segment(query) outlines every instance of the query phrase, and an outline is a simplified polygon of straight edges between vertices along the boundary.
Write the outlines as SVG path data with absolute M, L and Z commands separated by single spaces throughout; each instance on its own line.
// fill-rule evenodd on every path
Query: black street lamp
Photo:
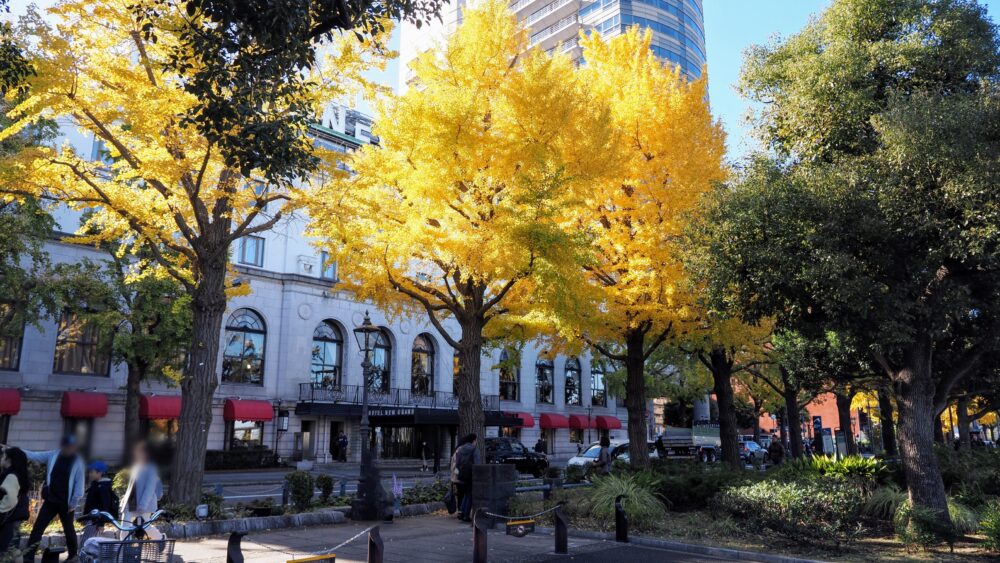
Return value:
M 359 347 L 363 355 L 362 369 L 363 381 L 362 404 L 362 415 L 359 429 L 362 441 L 362 457 L 357 495 L 352 504 L 351 518 L 358 520 L 377 520 L 382 519 L 389 504 L 386 491 L 382 487 L 378 469 L 373 463 L 370 448 L 370 436 L 368 395 L 372 369 L 371 354 L 380 335 L 380 329 L 372 324 L 366 310 L 363 323 L 353 330 Z

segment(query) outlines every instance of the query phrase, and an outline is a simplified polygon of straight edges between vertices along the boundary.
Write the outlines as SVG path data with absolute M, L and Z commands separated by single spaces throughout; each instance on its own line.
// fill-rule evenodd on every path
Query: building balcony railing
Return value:
M 526 19 L 526 24 L 531 25 L 552 12 L 570 3 L 575 0 L 554 0 L 531 14 Z
M 552 25 L 533 34 L 529 40 L 532 45 L 536 44 L 560 31 L 578 23 L 578 19 L 576 14 L 573 14 L 562 19 Z
M 452 409 L 458 409 L 458 398 L 454 393 L 440 391 L 424 393 L 416 392 L 409 389 L 391 388 L 387 390 L 369 389 L 368 398 L 369 405 L 373 407 L 395 406 Z M 299 387 L 299 402 L 353 404 L 362 405 L 364 388 L 359 385 L 336 385 L 316 383 L 301 383 Z M 483 395 L 481 398 L 484 411 L 499 411 L 499 395 Z

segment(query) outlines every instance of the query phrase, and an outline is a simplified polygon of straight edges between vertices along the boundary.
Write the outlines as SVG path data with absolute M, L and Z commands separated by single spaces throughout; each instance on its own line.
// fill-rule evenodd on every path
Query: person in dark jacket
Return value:
M 337 440 L 338 450 L 338 460 L 341 462 L 346 462 L 347 451 L 349 444 L 349 440 L 346 434 L 342 430 L 339 435 Z
M 62 525 L 67 547 L 67 560 L 75 560 L 78 547 L 77 536 L 74 526 L 73 513 L 83 496 L 84 488 L 83 484 L 86 470 L 83 460 L 79 453 L 76 437 L 69 433 L 62 439 L 59 450 L 37 451 L 23 450 L 30 461 L 46 465 L 47 470 L 46 483 L 43 492 L 43 501 L 28 540 L 28 547 L 24 555 L 24 562 L 32 563 L 37 549 L 45 530 L 54 519 L 58 518 Z
M 90 484 L 86 493 L 83 512 L 87 514 L 95 510 L 109 513 L 117 519 L 119 515 L 119 500 L 113 491 L 112 480 L 107 475 L 108 467 L 103 461 L 95 461 L 90 464 L 88 475 Z M 85 526 L 82 539 L 82 543 L 92 537 L 99 535 L 103 532 L 103 524 L 90 523 Z
M 783 446 L 780 440 L 773 440 L 768 448 L 768 457 L 774 465 L 779 465 L 783 464 L 785 451 Z
M 465 522 L 471 521 L 470 514 L 472 507 L 472 479 L 473 465 L 482 463 L 476 443 L 477 439 L 477 434 L 470 434 L 462 438 L 452 458 L 452 474 L 451 479 L 456 491 L 456 498 L 459 508 L 459 518 Z
M 0 463 L 2 470 L 0 477 L 0 555 L 6 553 L 9 548 L 15 532 L 24 520 L 28 520 L 28 495 L 31 489 L 31 481 L 26 454 L 18 448 L 5 448 Z

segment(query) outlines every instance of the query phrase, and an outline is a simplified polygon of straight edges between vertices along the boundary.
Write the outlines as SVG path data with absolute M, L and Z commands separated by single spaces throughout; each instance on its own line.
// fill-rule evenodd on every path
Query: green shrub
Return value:
M 952 494 L 961 494 L 966 497 L 978 495 L 993 496 L 1000 496 L 1000 449 L 982 449 L 955 451 L 952 447 L 937 445 L 935 452 L 945 486 Z
M 877 489 L 865 502 L 862 508 L 862 514 L 871 520 L 891 524 L 900 506 L 907 502 L 908 494 L 893 483 L 891 483 Z
M 308 472 L 302 471 L 295 471 L 286 475 L 285 478 L 289 488 L 289 495 L 294 506 L 300 510 L 305 510 L 310 506 L 314 493 L 314 481 L 312 477 Z
M 948 504 L 949 516 L 957 534 L 970 534 L 974 533 L 978 530 L 979 522 L 979 515 L 974 509 L 954 499 L 948 498 Z
M 427 485 L 415 485 L 403 491 L 401 503 L 405 505 L 412 504 L 420 504 L 443 501 L 450 486 L 439 480 Z
M 569 484 L 579 483 L 584 480 L 586 473 L 584 466 L 572 465 L 567 465 L 565 472 L 565 482 Z
M 658 479 L 657 495 L 673 510 L 693 510 L 707 507 L 710 499 L 725 488 L 744 483 L 753 478 L 753 472 L 734 471 L 719 464 L 709 464 L 671 460 L 669 462 L 654 464 L 652 470 Z
M 771 529 L 788 535 L 821 539 L 849 539 L 858 531 L 856 523 L 862 507 L 862 498 L 853 487 L 838 482 L 792 481 L 781 482 L 768 480 L 746 485 L 727 488 L 714 497 L 711 503 L 713 509 L 733 515 L 761 527 Z
M 816 479 L 823 479 L 841 482 L 854 487 L 866 494 L 872 493 L 879 485 L 890 481 L 891 470 L 883 460 L 858 456 L 849 456 L 836 460 L 832 458 L 823 456 L 815 456 L 793 460 L 772 471 L 770 476 L 775 480 Z
M 979 525 L 980 532 L 985 536 L 984 547 L 993 551 L 1000 552 L 1000 501 L 994 501 L 986 506 L 983 512 Z
M 595 478 L 587 503 L 589 514 L 597 520 L 614 521 L 615 509 L 615 499 L 620 495 L 624 496 L 622 504 L 631 522 L 639 523 L 656 521 L 664 517 L 665 507 L 655 493 L 658 484 L 649 472 L 644 474 L 615 474 Z
M 953 545 L 956 538 L 956 531 L 954 526 L 942 518 L 935 510 L 925 507 L 913 505 L 909 502 L 905 502 L 899 507 L 894 518 L 894 525 L 896 534 L 900 541 L 907 545 L 925 547 L 942 543 Z
M 320 490 L 321 500 L 324 504 L 329 503 L 331 497 L 334 489 L 334 479 L 329 475 L 325 474 L 321 474 L 316 477 L 315 482 L 316 487 Z

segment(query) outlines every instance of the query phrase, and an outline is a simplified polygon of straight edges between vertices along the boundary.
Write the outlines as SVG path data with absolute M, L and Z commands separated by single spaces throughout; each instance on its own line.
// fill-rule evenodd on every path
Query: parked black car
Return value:
M 528 473 L 537 478 L 542 476 L 548 467 L 548 461 L 546 455 L 528 450 L 518 439 L 506 437 L 489 437 L 485 439 L 486 463 L 507 464 L 514 464 L 520 473 Z

